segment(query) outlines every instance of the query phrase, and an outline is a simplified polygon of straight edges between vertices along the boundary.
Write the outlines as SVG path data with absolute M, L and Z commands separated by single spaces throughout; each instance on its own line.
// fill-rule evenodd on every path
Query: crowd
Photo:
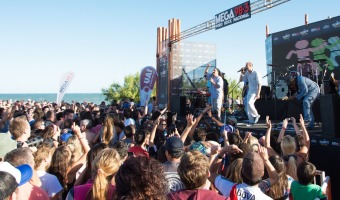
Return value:
M 159 108 L 153 104 L 137 107 L 133 101 L 125 100 L 107 105 L 103 102 L 99 105 L 75 102 L 58 104 L 46 102 L 22 101 L 11 102 L 1 99 L 0 104 L 0 199 L 65 199 L 69 200 L 104 199 L 241 199 L 318 199 L 326 198 L 325 192 L 320 186 L 313 184 L 316 168 L 308 159 L 310 140 L 302 115 L 299 120 L 300 128 L 296 119 L 291 118 L 296 134 L 284 135 L 289 119 L 285 119 L 280 133 L 277 137 L 271 133 L 271 120 L 267 118 L 267 134 L 262 138 L 257 138 L 248 133 L 242 138 L 237 128 L 237 117 L 229 117 L 223 122 L 212 113 L 210 104 L 196 116 L 189 113 L 182 119 L 175 113 Z M 242 105 L 238 104 L 234 114 L 240 113 Z

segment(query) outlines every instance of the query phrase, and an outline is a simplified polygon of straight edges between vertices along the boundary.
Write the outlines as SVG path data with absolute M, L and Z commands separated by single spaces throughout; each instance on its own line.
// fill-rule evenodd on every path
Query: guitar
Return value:
M 332 87 L 335 87 L 333 88 L 335 93 L 338 93 L 339 91 L 339 81 L 337 81 L 334 77 L 334 73 L 332 72 L 330 76 L 330 80 L 332 84 Z
M 242 97 L 244 98 L 247 94 L 249 86 L 248 87 L 248 83 L 247 81 L 242 90 Z

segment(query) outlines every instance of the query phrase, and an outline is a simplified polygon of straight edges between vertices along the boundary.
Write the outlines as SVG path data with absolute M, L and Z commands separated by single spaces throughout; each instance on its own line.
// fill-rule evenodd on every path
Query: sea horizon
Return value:
M 49 102 L 56 102 L 57 94 L 58 93 L 0 93 L 0 99 L 3 100 L 8 100 L 12 99 L 12 101 L 22 100 L 27 101 L 28 99 L 40 102 L 45 100 Z M 80 102 L 80 103 L 85 101 L 90 102 L 94 102 L 92 103 L 98 104 L 103 101 L 105 101 L 105 96 L 101 93 L 66 93 L 64 97 L 63 96 L 63 101 L 70 103 L 73 101 Z

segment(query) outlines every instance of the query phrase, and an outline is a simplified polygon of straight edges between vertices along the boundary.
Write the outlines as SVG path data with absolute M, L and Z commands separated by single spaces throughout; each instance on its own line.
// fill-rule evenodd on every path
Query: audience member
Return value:
M 167 191 L 168 191 L 164 173 L 162 165 L 157 161 L 151 158 L 151 159 L 141 156 L 136 157 L 131 157 L 127 159 L 119 169 L 115 176 L 116 190 L 115 195 L 116 193 L 115 199 L 154 199 L 165 200 Z
M 219 195 L 214 191 L 202 189 L 205 185 L 209 176 L 209 163 L 207 157 L 199 151 L 195 150 L 194 151 L 190 151 L 186 153 L 182 156 L 177 170 L 181 180 L 184 184 L 186 189 L 175 192 L 168 194 L 168 198 L 172 200 L 179 199 L 192 199 L 203 200 L 207 199 L 218 200 L 227 199 L 224 197 Z
M 184 145 L 181 139 L 177 137 L 169 137 L 166 141 L 164 145 L 165 147 L 165 153 L 167 160 L 163 165 L 162 163 L 165 174 L 166 181 L 167 181 L 170 192 L 181 191 L 179 190 L 185 189 L 185 187 L 178 174 L 177 169 L 180 162 L 181 157 L 184 153 Z
M 308 200 L 321 199 L 325 198 L 325 191 L 322 191 L 321 187 L 312 183 L 316 174 L 316 169 L 314 165 L 312 163 L 308 162 L 302 162 L 298 167 L 297 172 L 298 182 L 297 180 L 292 182 L 291 187 L 291 192 L 293 199 L 304 199 Z

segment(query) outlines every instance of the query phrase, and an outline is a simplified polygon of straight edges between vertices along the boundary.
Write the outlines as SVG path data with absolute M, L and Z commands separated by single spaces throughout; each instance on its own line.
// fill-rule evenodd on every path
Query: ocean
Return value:
M 29 99 L 40 102 L 45 100 L 49 102 L 55 102 L 57 97 L 57 93 L 43 93 L 41 94 L 0 94 L 0 99 L 3 100 L 7 100 L 12 99 L 12 101 L 20 100 L 24 100 L 26 101 Z M 65 102 L 69 102 L 70 103 L 73 101 L 79 102 L 81 103 L 85 101 L 90 102 L 92 102 L 96 104 L 100 104 L 101 101 L 105 101 L 105 96 L 101 93 L 66 93 L 63 99 Z

